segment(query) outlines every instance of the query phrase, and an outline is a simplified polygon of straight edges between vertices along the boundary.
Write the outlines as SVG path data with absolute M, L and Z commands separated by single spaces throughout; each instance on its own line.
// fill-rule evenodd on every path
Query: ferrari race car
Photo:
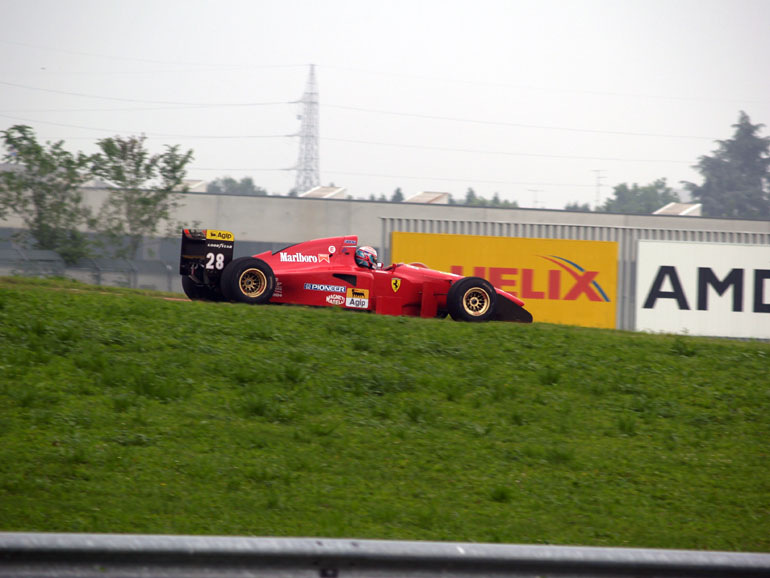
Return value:
M 344 236 L 312 240 L 252 256 L 233 259 L 234 237 L 231 232 L 208 229 L 184 229 L 182 237 L 180 271 L 184 293 L 192 300 L 232 301 L 252 304 L 277 303 L 313 306 L 336 306 L 354 310 L 366 310 L 381 314 L 418 316 L 427 318 L 451 316 L 453 320 L 472 321 L 498 320 L 531 323 L 532 316 L 516 296 L 496 288 L 488 281 L 479 277 L 465 277 L 433 270 L 420 263 L 397 263 L 384 268 L 376 262 L 376 253 L 368 248 L 358 248 L 358 236 Z

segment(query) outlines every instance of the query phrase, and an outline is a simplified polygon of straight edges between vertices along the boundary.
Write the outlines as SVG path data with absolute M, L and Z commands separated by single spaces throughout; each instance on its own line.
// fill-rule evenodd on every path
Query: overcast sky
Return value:
M 322 184 L 345 186 L 353 197 L 388 196 L 399 186 L 407 197 L 423 190 L 449 192 L 461 200 L 469 187 L 489 199 L 495 193 L 524 207 L 564 208 L 567 203 L 604 201 L 618 183 L 646 185 L 661 177 L 678 190 L 681 180 L 702 181 L 691 165 L 716 148 L 715 140 L 731 138 L 741 109 L 756 123 L 770 124 L 770 0 L 420 0 L 377 2 L 366 0 L 0 0 L 0 128 L 31 124 L 40 140 L 65 140 L 67 150 L 93 152 L 100 138 L 146 134 L 153 153 L 172 143 L 195 150 L 188 178 L 249 177 L 271 193 L 286 194 L 295 185 L 300 105 L 311 62 L 315 64 L 320 104 L 320 167 Z

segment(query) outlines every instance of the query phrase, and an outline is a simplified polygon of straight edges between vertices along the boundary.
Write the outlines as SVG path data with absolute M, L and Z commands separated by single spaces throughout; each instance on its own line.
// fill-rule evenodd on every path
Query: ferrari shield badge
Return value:
M 399 278 L 392 278 L 391 283 L 392 289 L 394 293 L 398 291 L 401 285 L 401 279 Z

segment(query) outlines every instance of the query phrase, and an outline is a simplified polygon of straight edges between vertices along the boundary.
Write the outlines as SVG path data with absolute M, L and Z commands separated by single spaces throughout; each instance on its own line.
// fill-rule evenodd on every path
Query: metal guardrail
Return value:
M 766 577 L 770 576 L 770 554 L 669 550 L 510 545 L 438 542 L 417 542 L 307 538 L 259 538 L 146 535 L 13 533 L 0 533 L 0 577 L 31 578 L 63 577 L 67 578 L 204 577 L 359 578 L 400 576 L 414 578 L 504 577 L 566 576 L 643 577 Z

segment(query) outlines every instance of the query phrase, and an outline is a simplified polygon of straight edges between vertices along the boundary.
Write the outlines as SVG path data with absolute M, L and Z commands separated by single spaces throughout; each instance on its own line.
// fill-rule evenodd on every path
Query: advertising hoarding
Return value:
M 614 242 L 499 237 L 393 232 L 391 242 L 393 262 L 421 262 L 431 268 L 466 276 L 476 276 L 488 279 L 494 286 L 511 293 L 524 300 L 526 309 L 532 313 L 535 321 L 615 329 L 616 308 L 618 243 Z
M 700 335 L 750 338 L 770 338 L 770 246 L 702 243 L 686 243 L 655 241 L 639 241 L 636 282 L 636 330 Z

